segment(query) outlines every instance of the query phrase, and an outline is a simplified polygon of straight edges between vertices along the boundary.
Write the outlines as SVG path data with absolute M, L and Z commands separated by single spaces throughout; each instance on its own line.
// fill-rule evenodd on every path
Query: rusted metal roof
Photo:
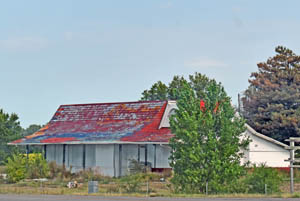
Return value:
M 160 123 L 167 105 L 167 101 L 140 101 L 138 102 L 108 103 L 87 104 L 65 105 L 60 106 L 48 124 L 37 132 L 32 135 L 26 137 L 15 141 L 9 144 L 23 145 L 26 144 L 55 144 L 62 143 L 66 144 L 71 143 L 77 143 L 81 144 L 88 143 L 128 143 L 151 142 L 163 142 L 167 143 L 172 136 L 171 132 L 169 128 L 159 128 Z

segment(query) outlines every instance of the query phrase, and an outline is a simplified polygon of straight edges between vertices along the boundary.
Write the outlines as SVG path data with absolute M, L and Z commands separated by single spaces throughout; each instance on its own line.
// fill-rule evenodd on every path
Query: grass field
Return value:
M 216 194 L 212 195 L 198 194 L 175 194 L 172 189 L 172 186 L 169 180 L 161 182 L 160 179 L 162 175 L 147 173 L 147 183 L 144 176 L 142 180 L 130 180 L 106 177 L 98 175 L 97 180 L 99 183 L 99 192 L 93 195 L 116 196 L 139 196 L 146 197 L 144 196 L 176 197 L 202 197 L 206 196 L 213 197 L 285 197 L 300 197 L 300 181 L 298 174 L 295 181 L 295 194 L 291 195 L 289 192 L 289 183 L 288 174 L 284 173 L 282 175 L 284 179 L 280 186 L 281 193 L 273 194 Z M 40 194 L 63 195 L 88 195 L 88 178 L 96 175 L 89 175 L 92 173 L 87 171 L 74 178 L 70 177 L 58 176 L 53 179 L 49 179 L 48 181 L 36 181 L 28 179 L 17 182 L 19 183 L 10 184 L 6 181 L 0 178 L 0 194 Z M 78 183 L 78 188 L 67 188 L 67 182 L 76 180 Z M 2 175 L 5 171 L 3 166 L 0 166 L 0 172 Z
M 153 197 L 206 197 L 204 196 L 213 197 L 243 197 L 241 198 L 250 197 L 275 197 L 286 198 L 291 197 L 296 198 L 300 197 L 300 183 L 296 183 L 295 188 L 296 193 L 292 195 L 288 193 L 289 191 L 289 183 L 285 182 L 282 186 L 282 193 L 268 195 L 260 194 L 219 194 L 215 195 L 195 194 L 175 194 L 171 192 L 169 187 L 167 183 L 163 182 L 149 182 L 147 189 L 147 184 L 142 184 L 142 188 L 139 192 L 129 193 L 121 190 L 116 183 L 99 184 L 99 192 L 91 195 L 118 196 L 139 196 L 144 197 L 148 196 Z M 82 183 L 76 188 L 67 188 L 66 184 L 65 182 L 53 181 L 41 182 L 31 181 L 27 180 L 16 184 L 0 184 L 0 194 L 40 194 L 63 195 L 88 195 L 88 187 L 87 183 Z

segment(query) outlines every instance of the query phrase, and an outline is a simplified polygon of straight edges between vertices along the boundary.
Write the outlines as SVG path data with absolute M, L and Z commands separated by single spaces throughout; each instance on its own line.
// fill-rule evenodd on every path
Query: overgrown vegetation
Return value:
M 266 192 L 270 194 L 280 192 L 280 184 L 282 183 L 283 179 L 283 175 L 280 175 L 279 171 L 273 168 L 266 167 L 264 164 L 262 164 L 259 166 L 254 165 L 253 168 L 248 173 L 244 181 L 246 185 L 245 185 L 247 188 L 245 192 L 254 193 L 264 193 Z
M 43 154 L 29 154 L 28 157 L 24 154 L 13 154 L 8 160 L 6 164 L 6 170 L 8 177 L 8 181 L 14 183 L 26 178 L 31 179 L 48 177 L 49 173 L 49 167 L 47 163 L 47 162 L 42 155 Z
M 25 155 L 17 155 L 16 158 L 21 159 L 21 168 L 16 165 L 10 170 L 19 173 L 23 173 L 23 180 L 16 179 L 14 184 L 3 184 L 6 180 L 0 180 L 0 193 L 5 193 L 9 192 L 22 193 L 63 194 L 78 194 L 87 195 L 87 182 L 93 180 L 99 182 L 99 194 L 118 194 L 118 195 L 122 194 L 126 195 L 130 194 L 137 195 L 166 196 L 182 196 L 183 194 L 178 194 L 174 187 L 175 187 L 170 181 L 173 177 L 168 173 L 159 173 L 141 172 L 132 174 L 119 178 L 115 178 L 104 176 L 91 169 L 86 170 L 74 173 L 62 166 L 57 165 L 53 162 L 49 164 L 48 172 L 47 176 L 48 180 L 43 182 L 30 179 L 24 168 L 24 159 L 26 159 Z M 287 180 L 288 174 L 284 174 L 275 169 L 264 167 L 266 166 L 252 166 L 254 167 L 245 169 L 245 174 L 235 181 L 224 185 L 227 193 L 232 195 L 237 193 L 242 194 L 265 194 L 265 184 L 267 184 L 267 190 L 268 194 L 272 194 L 283 191 L 281 190 L 284 185 L 289 186 L 288 182 L 283 183 L 283 179 Z M 225 191 L 219 191 L 212 187 L 213 183 L 208 183 L 209 195 L 224 194 Z M 79 185 L 74 189 L 67 189 L 67 183 L 71 181 L 76 181 Z M 296 172 L 296 178 L 295 182 L 299 184 L 298 175 Z M 7 168 L 5 170 L 2 168 L 2 173 L 4 172 L 8 173 Z M 193 194 L 189 195 L 184 194 L 186 196 L 196 196 Z M 284 192 L 288 192 L 288 188 L 286 187 Z M 204 195 L 205 191 L 197 195 Z M 20 178 L 17 173 L 15 177 Z M 160 179 L 164 176 L 164 180 Z

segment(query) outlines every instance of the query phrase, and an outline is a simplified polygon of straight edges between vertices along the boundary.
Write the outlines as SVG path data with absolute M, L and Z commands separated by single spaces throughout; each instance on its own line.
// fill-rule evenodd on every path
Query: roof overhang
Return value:
M 73 141 L 75 142 L 70 142 L 52 143 L 20 143 L 16 144 L 12 143 L 8 143 L 8 145 L 22 146 L 29 145 L 34 145 L 38 146 L 47 145 L 61 144 L 74 145 L 82 145 L 84 144 L 89 145 L 106 144 L 134 144 L 138 145 L 151 144 L 161 144 L 159 145 L 166 144 L 170 144 L 167 142 L 135 142 L 117 141 L 97 141 L 85 142 Z

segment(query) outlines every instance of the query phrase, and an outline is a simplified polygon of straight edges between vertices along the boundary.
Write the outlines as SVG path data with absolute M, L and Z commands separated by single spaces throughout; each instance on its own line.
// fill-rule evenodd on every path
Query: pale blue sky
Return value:
M 22 126 L 26 127 L 31 124 L 45 124 L 61 104 L 128 101 L 138 100 L 142 91 L 149 88 L 156 81 L 170 82 L 174 75 L 188 76 L 196 71 L 222 82 L 235 104 L 238 92 L 247 89 L 250 73 L 257 70 L 256 64 L 274 55 L 274 48 L 278 45 L 284 45 L 300 55 L 300 1 L 252 0 L 201 1 L 183 0 L 156 0 L 116 1 L 88 0 L 84 1 L 58 0 L 45 1 L 35 0 L 0 0 L 0 70 L 1 74 L 0 85 L 1 92 L 0 107 L 9 113 L 15 112 L 19 115 Z

